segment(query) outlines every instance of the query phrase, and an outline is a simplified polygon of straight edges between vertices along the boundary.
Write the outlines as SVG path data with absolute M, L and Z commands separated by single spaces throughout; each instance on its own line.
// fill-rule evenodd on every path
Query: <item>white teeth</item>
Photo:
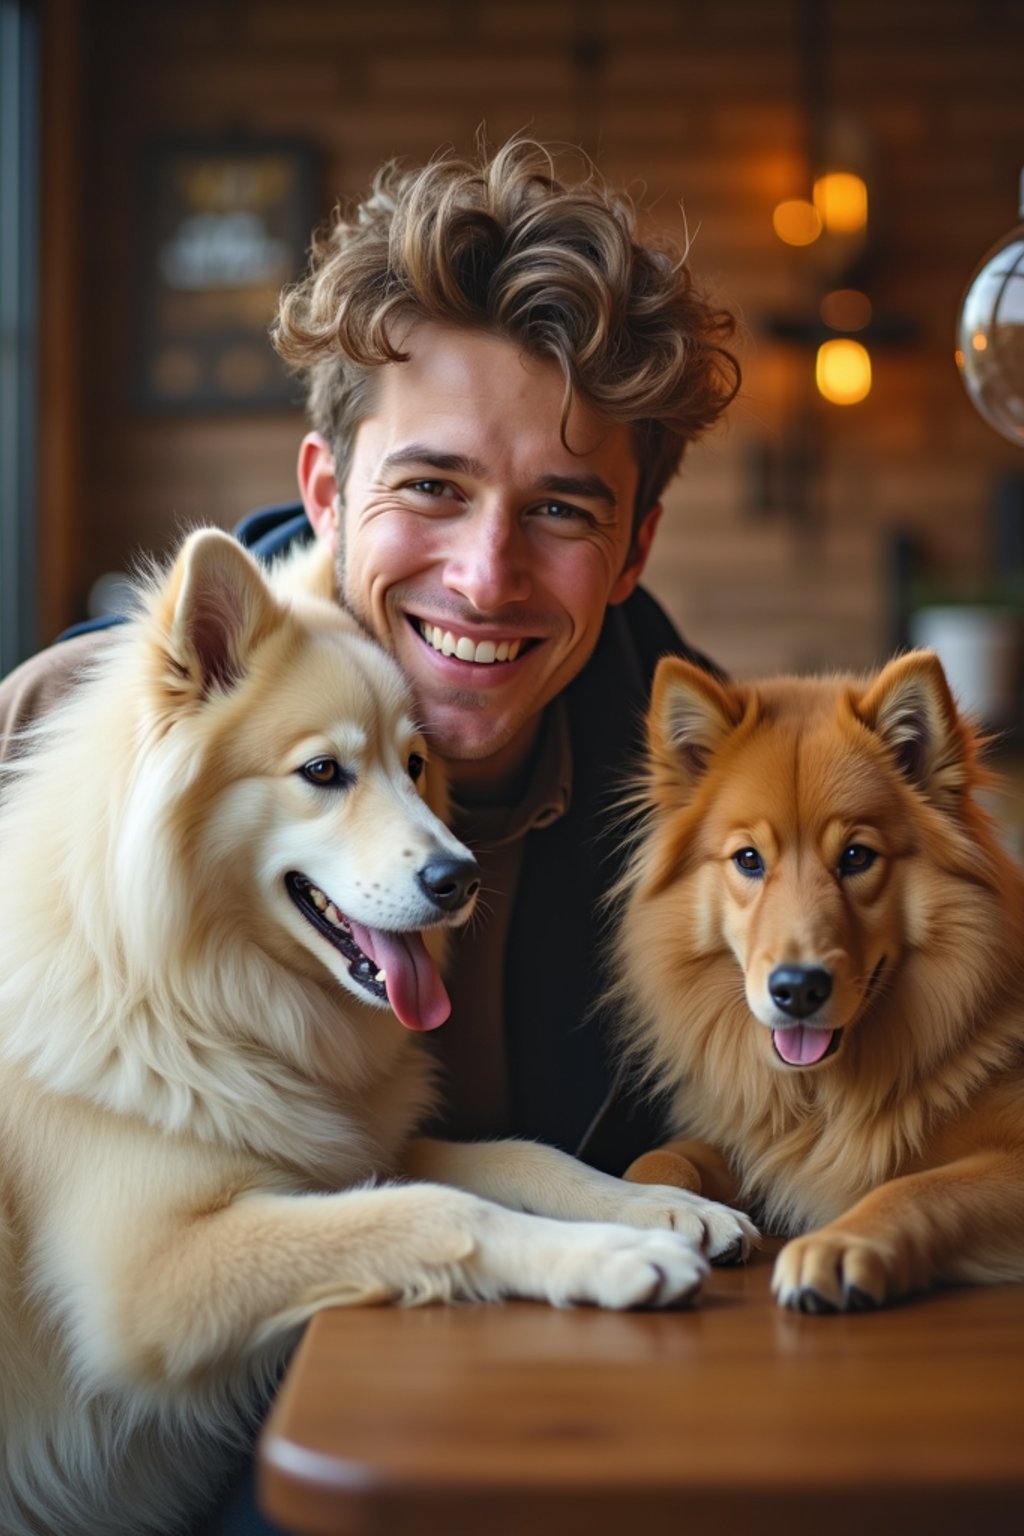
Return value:
M 374 978 L 377 983 L 384 983 L 386 980 L 386 974 L 385 970 L 381 969 L 377 971 L 377 972 Z
M 345 916 L 325 894 L 322 890 L 307 881 L 304 887 L 306 897 L 311 904 L 331 925 L 337 928 L 346 935 L 351 935 L 351 924 Z
M 488 640 L 477 643 L 467 636 L 456 636 L 449 630 L 442 630 L 439 626 L 421 622 L 419 627 L 422 637 L 436 650 L 446 656 L 454 656 L 459 659 L 485 665 L 515 660 L 521 651 L 521 640 L 496 642 Z
M 344 916 L 320 889 L 310 884 L 307 889 L 308 898 L 317 910 L 333 925 L 346 932 L 350 932 L 350 924 Z

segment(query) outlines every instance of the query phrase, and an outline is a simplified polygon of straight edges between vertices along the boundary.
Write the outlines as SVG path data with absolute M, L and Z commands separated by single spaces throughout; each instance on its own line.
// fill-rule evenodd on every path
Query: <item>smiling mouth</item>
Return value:
M 523 651 L 537 642 L 520 638 L 498 641 L 490 640 L 474 641 L 471 637 L 416 618 L 410 620 L 422 640 L 432 649 L 441 655 L 480 665 L 491 665 L 514 662 Z

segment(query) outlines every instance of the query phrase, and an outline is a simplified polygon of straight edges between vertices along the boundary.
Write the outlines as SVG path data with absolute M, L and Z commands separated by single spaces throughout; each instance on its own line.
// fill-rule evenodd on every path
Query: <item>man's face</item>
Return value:
M 542 709 L 580 670 L 596 645 L 606 606 L 629 596 L 639 576 L 657 517 L 652 513 L 633 549 L 631 526 L 638 471 L 627 426 L 607 423 L 584 405 L 573 409 L 566 436 L 573 452 L 560 441 L 563 380 L 556 366 L 523 357 L 510 342 L 482 333 L 420 323 L 402 344 L 410 360 L 379 369 L 371 413 L 358 427 L 348 478 L 329 510 L 313 518 L 319 535 L 339 551 L 342 592 L 347 602 L 398 660 L 411 684 L 424 725 L 437 751 L 453 766 L 456 784 L 485 787 L 522 767 L 534 740 Z

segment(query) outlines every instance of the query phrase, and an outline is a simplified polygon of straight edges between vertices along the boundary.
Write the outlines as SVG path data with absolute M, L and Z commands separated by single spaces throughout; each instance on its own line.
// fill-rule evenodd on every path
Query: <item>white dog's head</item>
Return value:
M 449 1001 L 422 933 L 467 921 L 479 886 L 477 865 L 427 802 L 444 809 L 444 784 L 427 763 L 427 746 L 413 719 L 409 696 L 395 663 L 335 604 L 318 598 L 279 600 L 259 566 L 228 535 L 204 530 L 188 538 L 168 579 L 150 595 L 146 615 L 151 749 L 144 752 L 120 838 L 122 872 L 154 845 L 152 816 L 158 811 L 162 845 L 187 862 L 194 909 L 186 926 L 234 924 L 234 937 L 315 978 L 325 968 L 357 998 L 390 1007 L 407 1028 L 431 1029 L 448 1017 Z

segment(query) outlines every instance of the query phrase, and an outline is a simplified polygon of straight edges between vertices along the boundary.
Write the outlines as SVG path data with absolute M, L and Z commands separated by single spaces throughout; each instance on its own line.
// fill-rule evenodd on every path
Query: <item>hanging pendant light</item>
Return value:
M 1021 174 L 1020 223 L 988 252 L 969 282 L 959 313 L 956 359 L 968 396 L 981 416 L 1007 439 L 1024 447 L 1024 172 Z

